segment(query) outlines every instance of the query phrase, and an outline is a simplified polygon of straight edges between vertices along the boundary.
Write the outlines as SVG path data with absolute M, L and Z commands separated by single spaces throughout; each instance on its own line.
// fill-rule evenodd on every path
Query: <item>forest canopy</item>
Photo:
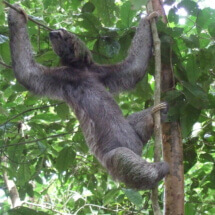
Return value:
M 130 214 L 153 214 L 150 197 L 150 191 L 135 191 L 127 188 L 122 184 L 115 183 L 98 162 L 89 152 L 77 120 L 72 112 L 65 103 L 38 97 L 29 92 L 17 82 L 12 71 L 9 44 L 9 34 L 7 20 L 8 7 L 0 0 L 0 147 L 0 215 L 7 214 Z M 164 6 L 168 21 L 167 26 L 158 18 L 157 25 L 161 42 L 162 62 L 171 66 L 174 76 L 175 88 L 163 93 L 162 100 L 168 101 L 170 107 L 168 118 L 170 122 L 176 121 L 180 123 L 183 141 L 184 153 L 185 188 L 185 214 L 215 214 L 215 111 L 215 5 L 209 0 L 165 0 Z M 62 0 L 58 1 L 40 0 L 31 0 L 15 1 L 11 0 L 10 4 L 19 3 L 35 22 L 28 21 L 28 29 L 35 56 L 37 62 L 49 67 L 61 65 L 59 59 L 52 49 L 49 39 L 49 29 L 55 29 L 64 28 L 81 38 L 93 54 L 93 58 L 97 63 L 108 64 L 119 62 L 126 57 L 128 49 L 140 19 L 141 14 L 146 15 L 145 5 L 147 1 L 139 0 Z M 154 62 L 152 58 L 148 69 L 148 73 L 133 91 L 121 94 L 115 98 L 125 116 L 153 105 L 154 77 Z M 6 181 L 14 182 L 18 191 L 20 200 L 23 201 L 22 207 L 11 209 L 11 202 L 9 190 Z M 144 148 L 143 154 L 149 161 L 153 161 L 153 138 Z M 159 184 L 160 205 L 162 208 L 163 190 L 163 183 Z

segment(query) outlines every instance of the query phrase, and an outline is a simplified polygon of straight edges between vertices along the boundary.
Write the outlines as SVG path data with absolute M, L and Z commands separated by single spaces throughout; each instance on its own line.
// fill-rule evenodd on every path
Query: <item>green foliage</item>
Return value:
M 56 167 L 57 169 L 60 173 L 68 169 L 68 168 L 73 166 L 75 162 L 76 154 L 73 150 L 72 147 L 64 147 L 59 153 L 59 154 L 56 160 Z
M 148 0 L 130 0 L 130 1 L 132 4 L 132 8 L 136 10 L 138 10 L 142 7 L 140 6 L 145 6 L 147 4 Z
M 10 215 L 30 215 L 28 214 L 35 215 L 47 215 L 50 213 L 40 212 L 42 211 L 37 211 L 30 209 L 26 207 L 19 207 L 21 208 L 16 208 L 12 210 L 9 210 L 8 213 Z
M 134 17 L 135 13 L 136 14 L 134 10 L 131 10 L 131 4 L 130 2 L 126 2 L 126 3 L 122 5 L 120 12 L 120 16 L 122 24 L 126 27 L 128 28 L 131 27 L 132 21 Z
M 122 189 L 123 185 L 114 183 L 101 166 L 89 152 L 76 119 L 66 104 L 34 96 L 18 83 L 9 67 L 0 64 L 0 149 L 1 153 L 0 196 L 0 210 L 0 214 L 86 214 L 152 214 L 150 202 L 150 193 L 146 191 L 137 192 L 127 189 Z M 170 107 L 168 121 L 180 120 L 184 145 L 185 183 L 185 213 L 190 215 L 199 214 L 214 214 L 215 178 L 215 79 L 215 47 L 214 43 L 215 31 L 215 9 L 207 7 L 200 8 L 199 1 L 185 0 L 180 1 L 166 0 L 166 4 L 172 8 L 167 12 L 169 23 L 168 27 L 158 20 L 157 24 L 162 44 L 162 61 L 173 69 L 176 85 L 175 89 L 164 93 L 162 98 L 169 102 Z M 63 0 L 59 1 L 39 0 L 25 0 L 20 3 L 34 19 L 54 29 L 63 28 L 78 34 L 92 51 L 95 62 L 109 64 L 118 62 L 125 58 L 134 33 L 133 26 L 137 26 L 140 10 L 147 1 L 139 0 L 123 0 L 119 1 L 109 0 Z M 116 99 L 124 114 L 127 115 L 152 105 L 154 84 L 153 80 L 154 64 L 152 59 L 149 68 L 149 74 L 139 83 L 134 91 L 119 95 Z M 47 66 L 59 66 L 59 60 L 51 48 L 46 30 L 29 21 L 28 28 L 35 55 L 37 62 Z M 0 62 L 11 66 L 11 60 L 8 39 L 8 29 L 4 7 L 0 7 Z M 32 202 L 35 206 L 26 204 L 22 207 L 11 210 L 8 201 L 2 197 L 10 195 L 4 183 L 3 173 L 7 173 L 8 177 L 15 182 L 21 199 Z M 152 140 L 144 149 L 144 155 L 147 159 L 152 160 L 153 152 Z M 182 16 L 178 10 L 184 8 L 188 14 Z M 162 187 L 159 188 L 160 196 L 163 192 Z M 10 3 L 15 3 L 15 0 L 11 0 Z
M 139 193 L 134 191 L 135 190 L 127 189 L 123 189 L 123 190 L 127 197 L 135 206 L 140 207 L 141 207 L 142 203 L 142 197 Z

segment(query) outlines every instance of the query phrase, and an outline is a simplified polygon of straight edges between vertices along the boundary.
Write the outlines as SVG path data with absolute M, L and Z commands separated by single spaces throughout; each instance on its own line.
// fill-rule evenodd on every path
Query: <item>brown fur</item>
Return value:
M 123 117 L 121 111 L 110 93 L 106 89 L 107 86 L 111 92 L 118 92 L 132 88 L 144 75 L 151 52 L 152 43 L 149 22 L 145 19 L 141 20 L 127 57 L 123 62 L 109 66 L 103 65 L 99 65 L 93 62 L 89 51 L 78 38 L 64 30 L 58 30 L 50 33 L 51 42 L 55 51 L 61 58 L 64 66 L 56 68 L 48 68 L 38 64 L 34 60 L 25 22 L 25 17 L 13 10 L 10 10 L 8 20 L 10 32 L 10 44 L 13 68 L 17 80 L 30 90 L 36 94 L 66 101 L 74 111 L 79 121 L 87 143 L 91 151 L 101 163 L 115 179 L 124 182 L 127 186 L 137 189 L 152 189 L 169 171 L 168 164 L 164 162 L 153 163 L 149 163 L 141 158 L 142 148 L 147 142 L 151 136 L 153 131 L 153 111 L 151 108 L 131 115 L 126 119 Z M 167 107 L 161 104 L 155 107 L 156 111 Z

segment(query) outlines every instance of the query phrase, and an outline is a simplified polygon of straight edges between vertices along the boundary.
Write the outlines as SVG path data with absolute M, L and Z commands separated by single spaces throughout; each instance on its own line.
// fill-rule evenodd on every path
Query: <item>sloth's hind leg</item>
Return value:
M 144 160 L 139 156 L 129 149 L 124 147 L 121 147 L 114 149 L 107 153 L 104 157 L 103 163 L 104 163 L 109 172 L 115 180 L 121 181 L 131 188 L 140 190 L 147 189 L 151 189 L 156 186 L 159 181 L 168 174 L 169 170 L 169 165 L 165 162 L 149 163 Z

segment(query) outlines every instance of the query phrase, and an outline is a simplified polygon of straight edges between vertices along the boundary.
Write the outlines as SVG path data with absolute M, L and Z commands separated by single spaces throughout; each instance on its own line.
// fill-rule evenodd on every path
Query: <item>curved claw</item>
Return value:
M 24 9 L 20 7 L 19 9 L 20 13 L 22 13 L 24 15 L 26 23 L 27 23 L 28 19 L 28 16 Z
M 163 102 L 159 104 L 154 106 L 152 109 L 152 114 L 156 113 L 157 111 L 164 110 L 168 109 L 168 104 L 165 102 Z
M 153 12 L 149 14 L 146 18 L 147 20 L 151 20 L 152 18 L 156 18 L 162 15 L 158 12 L 160 11 L 153 11 Z

